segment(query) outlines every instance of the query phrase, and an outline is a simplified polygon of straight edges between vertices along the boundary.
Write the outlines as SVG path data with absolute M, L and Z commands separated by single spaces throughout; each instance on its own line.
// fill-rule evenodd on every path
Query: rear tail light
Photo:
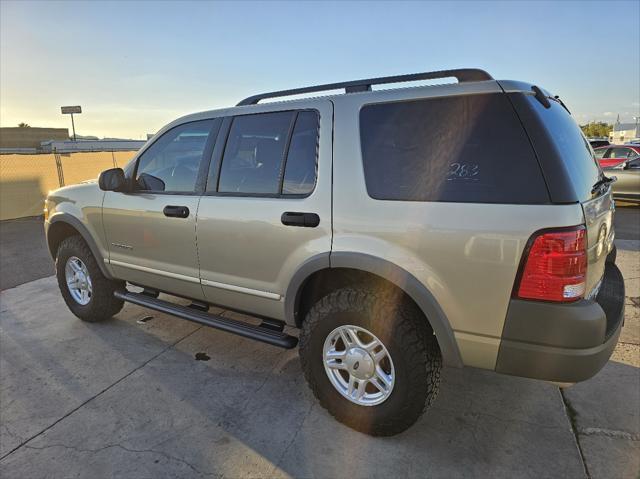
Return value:
M 579 226 L 568 229 L 546 230 L 534 235 L 530 241 L 530 246 L 526 252 L 519 282 L 515 289 L 515 296 L 522 299 L 527 299 L 560 302 L 568 302 L 575 301 L 584 297 L 586 286 L 587 256 L 586 245 L 586 230 L 584 226 Z

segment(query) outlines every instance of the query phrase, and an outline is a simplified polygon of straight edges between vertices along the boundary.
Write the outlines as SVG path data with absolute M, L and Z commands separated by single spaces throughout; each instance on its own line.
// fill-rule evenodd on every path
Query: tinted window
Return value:
M 360 113 L 361 142 L 366 184 L 369 195 L 377 199 L 431 201 L 505 203 L 545 203 L 549 200 L 545 184 L 538 164 L 526 135 L 506 96 L 502 94 L 484 94 L 430 99 L 397 103 L 388 103 L 365 106 Z
M 288 152 L 285 170 L 282 193 L 285 194 L 309 194 L 314 188 L 316 178 L 317 164 L 318 134 L 319 120 L 317 112 L 305 111 L 298 114 Z
M 194 192 L 200 166 L 212 129 L 217 122 L 213 119 L 188 123 L 174 128 L 165 133 L 144 152 L 139 159 L 137 167 L 136 178 L 137 187 L 141 190 L 175 192 Z
M 545 172 L 553 186 L 553 201 L 583 201 L 592 198 L 591 190 L 600 177 L 601 171 L 594 156 L 593 151 L 576 122 L 559 102 L 551 100 L 549 108 L 545 108 L 533 95 L 524 95 L 518 94 L 513 97 L 513 101 L 517 104 L 518 111 L 533 139 L 536 150 L 539 154 Z
M 234 118 L 228 137 L 223 157 L 220 174 L 218 191 L 233 193 L 264 194 L 279 194 L 281 171 L 288 136 L 294 116 L 293 112 L 270 113 L 240 116 Z
M 631 154 L 632 150 L 627 148 L 622 148 L 614 147 L 616 148 L 611 148 L 610 150 L 605 157 L 606 158 L 627 158 L 632 156 Z
M 602 148 L 594 150 L 596 160 L 597 159 L 602 159 L 608 151 L 610 149 L 605 148 Z

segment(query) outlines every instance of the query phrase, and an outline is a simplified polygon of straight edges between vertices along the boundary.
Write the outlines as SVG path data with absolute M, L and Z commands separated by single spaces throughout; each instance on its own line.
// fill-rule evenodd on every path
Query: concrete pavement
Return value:
M 112 321 L 95 324 L 82 323 L 67 311 L 52 277 L 53 267 L 45 247 L 40 217 L 0 223 L 0 289 L 8 289 L 0 295 L 0 476 L 8 478 L 69 477 L 328 477 L 486 477 L 548 477 L 637 478 L 640 470 L 640 220 L 640 209 L 620 207 L 616 217 L 618 256 L 627 289 L 625 328 L 611 362 L 595 378 L 562 391 L 552 385 L 473 369 L 443 371 L 442 390 L 432 409 L 411 430 L 392 438 L 370 438 L 340 425 L 318 406 L 302 377 L 296 351 L 284 351 L 129 305 Z
M 640 468 L 640 397 L 639 312 L 640 280 L 638 242 L 619 242 L 619 260 L 627 285 L 627 320 L 616 356 L 597 377 L 564 391 L 545 383 L 472 369 L 444 370 L 442 390 L 432 409 L 411 430 L 393 438 L 372 438 L 343 427 L 319 407 L 303 380 L 296 350 L 285 351 L 129 305 L 113 320 L 96 324 L 82 323 L 67 311 L 53 278 L 45 278 L 2 292 L 0 317 L 0 474 L 6 478 L 73 477 L 357 477 L 594 477 L 636 477 Z

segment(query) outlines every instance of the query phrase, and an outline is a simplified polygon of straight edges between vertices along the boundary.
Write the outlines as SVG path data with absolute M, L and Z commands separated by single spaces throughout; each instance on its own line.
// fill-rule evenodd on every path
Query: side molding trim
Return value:
M 208 286 L 220 289 L 242 293 L 273 300 L 280 300 L 281 296 L 279 294 L 271 292 L 252 289 L 238 286 L 230 284 L 213 281 L 205 279 L 201 280 L 202 285 Z
M 114 266 L 117 266 L 153 274 L 167 277 L 193 283 L 199 284 L 200 282 L 199 278 L 193 277 L 171 272 L 156 269 L 138 265 L 119 261 L 115 260 L 110 260 L 109 263 Z

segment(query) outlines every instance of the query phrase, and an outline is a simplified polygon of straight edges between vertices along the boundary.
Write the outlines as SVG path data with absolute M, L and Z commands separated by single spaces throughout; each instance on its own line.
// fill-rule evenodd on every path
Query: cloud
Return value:
M 612 112 L 606 111 L 608 112 L 604 112 L 603 115 L 604 116 L 609 117 L 614 115 L 614 113 Z

